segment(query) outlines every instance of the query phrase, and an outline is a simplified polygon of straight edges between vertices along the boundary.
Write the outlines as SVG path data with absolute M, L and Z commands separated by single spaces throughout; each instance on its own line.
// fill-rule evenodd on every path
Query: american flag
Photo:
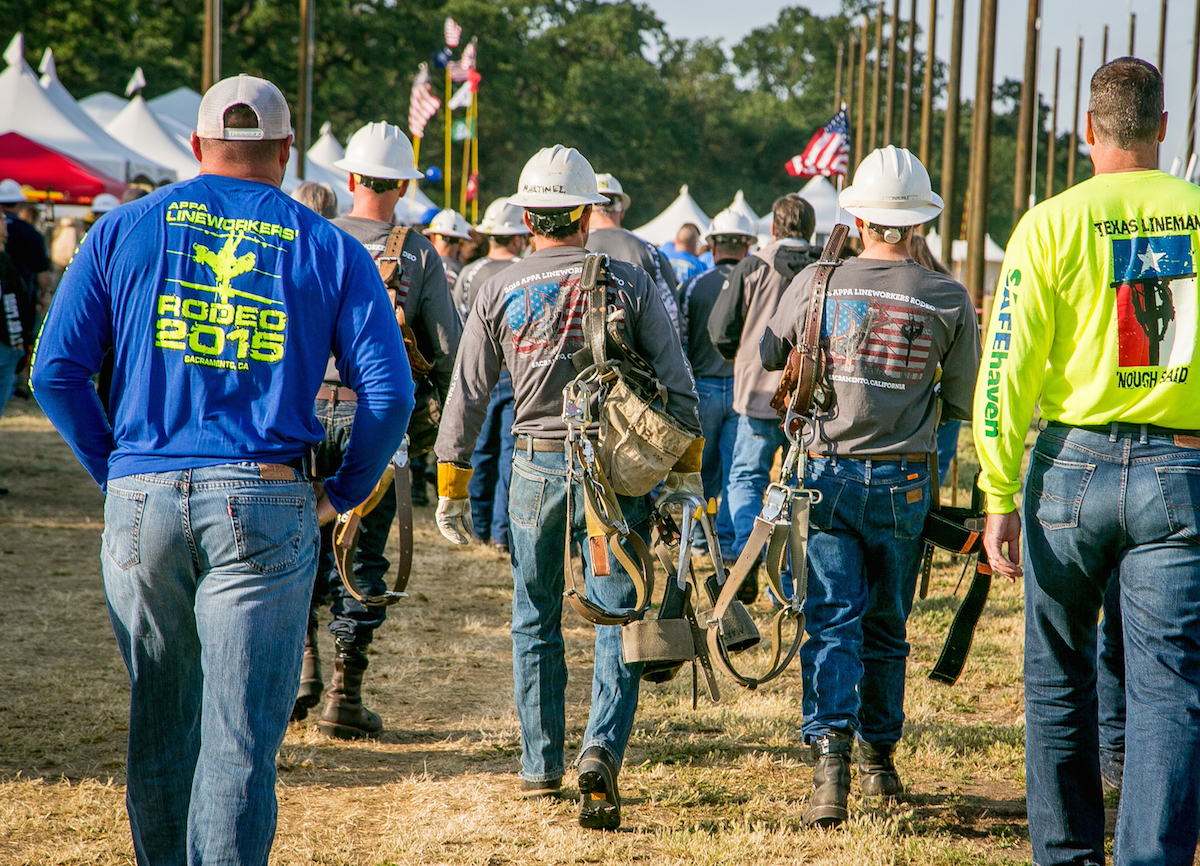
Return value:
M 830 352 L 836 365 L 847 370 L 917 380 L 924 376 L 932 344 L 932 326 L 927 316 L 918 315 L 908 306 L 836 299 L 832 317 L 827 312 L 826 329 L 832 327 L 829 337 Z
M 789 175 L 801 177 L 828 176 L 836 174 L 846 175 L 850 151 L 848 117 L 844 104 L 840 111 L 820 130 L 813 136 L 804 152 L 788 161 L 784 166 Z
M 476 62 L 477 41 L 474 37 L 469 44 L 464 48 L 461 59 L 457 61 L 451 61 L 448 65 L 453 83 L 467 82 L 475 68 Z
M 584 344 L 583 317 L 588 308 L 588 294 L 579 290 L 580 276 L 574 275 L 553 282 L 515 289 L 505 297 L 506 316 L 515 349 L 520 354 L 539 356 L 553 355 L 577 349 Z
M 444 39 L 446 47 L 455 48 L 460 44 L 462 29 L 451 17 L 446 17 L 444 24 Z
M 432 92 L 431 81 L 427 64 L 422 63 L 414 80 L 410 98 L 410 105 L 408 121 L 410 133 L 415 138 L 421 138 L 425 127 L 428 121 L 437 111 L 442 103 Z

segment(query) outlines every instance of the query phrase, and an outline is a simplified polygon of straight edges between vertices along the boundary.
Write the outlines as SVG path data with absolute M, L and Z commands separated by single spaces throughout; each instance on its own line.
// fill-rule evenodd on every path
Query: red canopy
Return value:
M 0 178 L 13 178 L 25 187 L 31 198 L 71 204 L 89 204 L 96 195 L 107 192 L 120 197 L 126 188 L 125 184 L 67 155 L 33 141 L 15 132 L 0 134 Z

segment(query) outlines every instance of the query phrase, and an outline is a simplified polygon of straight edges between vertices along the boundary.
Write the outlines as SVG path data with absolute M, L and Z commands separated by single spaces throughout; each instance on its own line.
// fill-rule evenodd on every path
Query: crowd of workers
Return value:
M 917 228 L 943 209 L 924 165 L 892 145 L 868 154 L 839 198 L 858 236 L 833 270 L 817 267 L 812 206 L 793 193 L 774 202 L 772 241 L 759 249 L 754 225 L 731 209 L 660 251 L 620 226 L 631 197 L 573 147 L 545 147 L 526 163 L 515 194 L 491 204 L 478 227 L 445 210 L 422 233 L 393 226 L 395 203 L 419 174 L 407 136 L 391 123 L 370 123 L 354 135 L 339 166 L 349 173 L 353 209 L 335 218 L 332 192 L 308 183 L 290 199 L 279 191 L 291 144 L 288 105 L 274 84 L 247 75 L 221 81 L 205 94 L 192 143 L 202 174 L 111 210 L 87 232 L 46 314 L 31 372 L 38 401 L 106 495 L 102 567 L 113 627 L 132 682 L 127 801 L 138 863 L 265 863 L 275 833 L 275 755 L 288 724 L 322 702 L 317 728 L 331 737 L 375 736 L 384 722 L 361 703 L 367 648 L 387 609 L 358 602 L 334 569 L 329 526 L 365 500 L 395 454 L 417 465 L 436 455 L 437 527 L 454 544 L 490 544 L 511 559 L 514 699 L 521 732 L 520 797 L 562 796 L 565 773 L 564 537 L 586 543 L 585 493 L 572 472 L 563 394 L 587 345 L 589 296 L 580 286 L 589 252 L 607 254 L 604 320 L 628 352 L 653 370 L 661 409 L 693 442 L 663 476 L 664 488 L 719 500 L 715 536 L 727 563 L 743 556 L 778 452 L 790 444 L 770 401 L 792 348 L 805 349 L 809 305 L 815 306 L 830 399 L 812 412 L 802 476 L 789 482 L 815 492 L 807 557 L 801 734 L 816 764 L 803 824 L 831 828 L 848 820 L 854 752 L 863 797 L 897 797 L 905 790 L 892 755 L 903 731 L 907 619 L 913 604 L 926 516 L 937 501 L 938 445 L 971 418 L 988 510 L 983 547 L 995 573 L 1026 582 L 1026 785 L 1033 858 L 1040 866 L 1105 862 L 1102 762 L 1121 792 L 1114 858 L 1117 863 L 1192 863 L 1200 819 L 1200 428 L 1195 357 L 1200 189 L 1156 170 L 1157 145 L 1165 133 L 1161 74 L 1146 62 L 1121 57 L 1094 74 L 1086 133 L 1097 176 L 1030 210 L 1011 238 L 985 341 L 967 291 L 932 263 Z M 581 827 L 613 829 L 622 821 L 618 778 L 637 707 L 642 665 L 624 660 L 620 625 L 596 625 L 591 709 L 576 765 Z M 384 549 L 397 506 L 389 492 L 363 519 L 353 574 L 368 596 L 386 590 Z M 618 557 L 601 569 L 581 542 L 587 597 L 611 612 L 633 607 L 633 584 Z M 330 603 L 336 667 L 326 691 L 317 654 L 317 608 Z M 614 496 L 632 533 L 647 534 L 654 498 Z M 1039 401 L 1041 417 L 1019 519 L 1015 510 L 1026 436 Z M 21 354 L 34 337 L 14 311 L 6 334 L 8 354 Z M 1102 760 L 1100 716 L 1119 717 Z M 483 236 L 487 252 L 471 260 L 461 247 Z M 98 391 L 93 379 L 108 364 L 110 386 Z

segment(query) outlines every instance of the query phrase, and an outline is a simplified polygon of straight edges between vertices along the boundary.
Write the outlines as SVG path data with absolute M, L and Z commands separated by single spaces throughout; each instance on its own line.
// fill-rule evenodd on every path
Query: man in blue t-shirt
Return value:
M 218 83 L 204 97 L 191 143 L 202 173 L 104 215 L 88 233 L 60 285 L 37 346 L 32 376 L 39 403 L 106 495 L 102 566 L 110 617 L 132 684 L 127 771 L 127 804 L 138 863 L 223 862 L 266 865 L 276 827 L 275 758 L 292 709 L 318 552 L 318 526 L 365 500 L 401 441 L 413 406 L 413 381 L 389 302 L 370 257 L 358 242 L 279 191 L 292 141 L 285 97 L 269 81 L 241 75 Z M 343 380 L 358 393 L 358 415 L 339 470 L 322 487 L 309 481 L 308 454 L 324 433 L 311 408 L 331 351 Z M 111 347 L 114 365 L 108 419 L 90 380 Z
M 668 259 L 675 275 L 677 284 L 681 287 L 684 283 L 708 269 L 706 265 L 698 258 L 700 235 L 699 229 L 693 223 L 685 223 L 678 231 L 674 240 L 663 243 L 658 249 Z

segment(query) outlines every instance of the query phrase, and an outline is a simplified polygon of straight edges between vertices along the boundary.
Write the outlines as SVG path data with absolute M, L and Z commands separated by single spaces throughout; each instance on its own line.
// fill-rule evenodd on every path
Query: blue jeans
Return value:
M 16 370 L 25 354 L 21 350 L 11 348 L 6 345 L 0 345 L 0 417 L 3 417 L 5 406 L 13 395 L 16 381 Z
M 732 557 L 737 542 L 731 515 L 727 487 L 732 469 L 739 415 L 733 411 L 733 378 L 698 377 L 695 381 L 699 402 L 699 417 L 705 442 L 702 458 L 702 477 L 705 498 L 720 499 L 715 528 L 724 557 Z
M 950 481 L 949 475 L 951 462 L 957 451 L 959 434 L 962 424 L 961 420 L 948 420 L 940 423 L 936 432 L 936 439 L 938 458 L 939 484 L 948 485 Z
M 1114 573 L 1104 596 L 1103 615 L 1097 634 L 1097 682 L 1100 749 L 1111 762 L 1120 762 L 1124 759 L 1126 702 L 1125 695 L 1125 657 L 1120 602 L 1120 583 Z
M 1124 642 L 1127 705 L 1124 778 L 1116 829 L 1115 864 L 1192 864 L 1200 823 L 1200 649 L 1200 450 L 1177 447 L 1171 438 L 1051 427 L 1039 435 L 1029 466 L 1024 503 L 1026 626 L 1025 660 L 1027 805 L 1035 864 L 1104 863 L 1104 813 L 1098 761 L 1096 624 L 1113 571 L 1117 571 Z
M 384 606 L 366 606 L 355 599 L 344 586 L 336 567 L 332 538 L 334 524 L 323 526 L 320 533 L 320 557 L 312 595 L 312 613 L 325 604 L 330 603 L 331 620 L 328 628 L 333 637 L 347 644 L 362 648 L 372 643 L 375 630 L 386 620 L 388 607 Z M 362 519 L 353 568 L 356 582 L 362 591 L 369 595 L 382 594 L 387 588 L 387 573 L 390 564 L 384 553 L 396 511 L 395 488 L 390 485 L 378 505 Z M 330 478 L 341 465 L 350 437 L 357 405 L 356 401 L 336 401 L 316 400 L 315 414 L 325 428 L 326 437 L 315 449 L 314 470 L 318 478 Z
M 507 370 L 503 370 L 491 395 L 484 420 L 471 461 L 473 473 L 468 486 L 472 512 L 473 531 L 477 538 L 499 544 L 508 544 L 508 497 L 515 440 L 512 430 L 514 415 L 514 398 L 511 377 Z
M 735 534 L 735 541 L 732 548 L 733 559 L 739 557 L 753 530 L 755 518 L 761 513 L 765 491 L 770 483 L 770 474 L 776 454 L 781 448 L 786 451 L 791 445 L 778 420 L 765 420 L 738 415 L 737 431 L 726 494 Z M 789 596 L 792 591 L 791 573 L 789 568 L 781 576 L 782 587 Z
M 117 478 L 108 485 L 101 559 L 110 618 L 132 685 L 127 760 L 127 805 L 137 862 L 145 866 L 211 863 L 266 864 L 276 828 L 275 759 L 294 703 L 318 545 L 313 488 L 306 480 L 262 480 L 257 463 L 241 463 Z
M 537 783 L 564 776 L 566 666 L 561 624 L 563 603 L 567 489 L 564 455 L 537 451 L 531 457 L 518 448 L 514 461 L 509 505 L 511 557 L 514 580 L 512 624 L 514 692 L 522 739 L 521 778 Z M 581 751 L 597 746 L 604 749 L 617 766 L 621 765 L 637 705 L 642 664 L 626 665 L 622 658 L 620 626 L 596 626 L 591 709 Z M 585 586 L 588 598 L 616 613 L 632 607 L 635 593 L 631 580 L 612 557 L 613 573 L 605 578 L 591 574 L 581 485 L 573 486 L 573 533 L 583 549 Z M 644 498 L 618 498 L 631 529 L 645 536 L 648 513 Z
M 906 621 L 911 610 L 922 550 L 921 532 L 932 500 L 927 464 L 840 458 L 809 461 L 806 487 L 819 491 L 822 499 L 811 508 L 808 559 L 810 571 L 804 610 L 809 638 L 801 647 L 804 722 L 802 730 L 806 743 L 829 732 L 858 733 L 864 741 L 888 747 L 900 739 L 904 718 L 903 705 L 907 656 Z

